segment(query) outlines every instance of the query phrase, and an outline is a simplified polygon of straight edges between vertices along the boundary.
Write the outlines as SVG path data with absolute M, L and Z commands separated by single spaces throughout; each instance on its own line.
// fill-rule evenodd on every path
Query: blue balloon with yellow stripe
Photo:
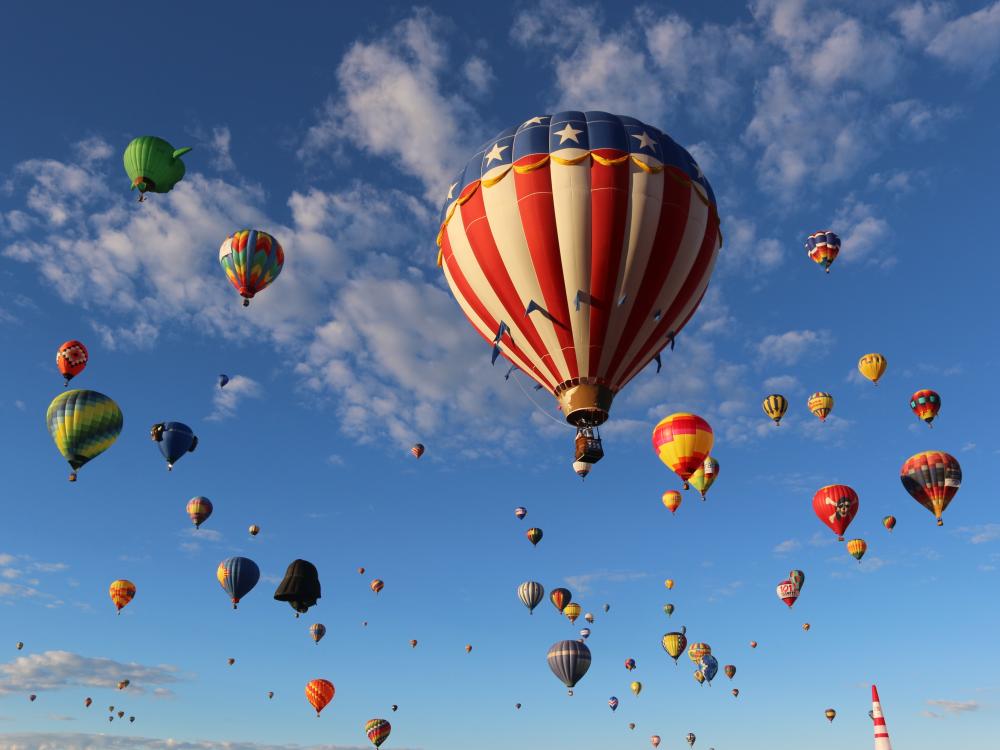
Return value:
M 46 424 L 56 446 L 73 470 L 68 481 L 76 481 L 78 469 L 108 449 L 117 439 L 123 427 L 123 415 L 117 403 L 109 397 L 96 391 L 76 389 L 65 392 L 53 399 L 46 412 Z

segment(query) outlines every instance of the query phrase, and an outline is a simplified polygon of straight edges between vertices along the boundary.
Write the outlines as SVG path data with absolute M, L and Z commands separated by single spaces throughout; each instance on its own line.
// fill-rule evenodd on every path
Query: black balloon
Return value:
M 297 559 L 288 566 L 284 578 L 274 594 L 275 600 L 288 602 L 297 613 L 304 613 L 321 598 L 321 588 L 316 567 L 308 561 Z

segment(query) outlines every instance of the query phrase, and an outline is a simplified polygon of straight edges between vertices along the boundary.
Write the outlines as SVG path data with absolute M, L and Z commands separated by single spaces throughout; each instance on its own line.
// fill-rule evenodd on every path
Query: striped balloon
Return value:
M 787 411 L 788 405 L 787 399 L 782 394 L 771 394 L 764 398 L 762 405 L 763 410 L 768 417 L 773 420 L 775 424 L 780 426 L 780 421 Z
M 387 720 L 378 718 L 379 719 L 372 719 L 366 722 L 365 729 L 368 738 L 377 749 L 389 736 L 391 731 L 391 725 Z
M 858 370 L 862 375 L 876 385 L 884 373 L 887 367 L 887 361 L 883 355 L 878 353 L 870 353 L 861 357 L 858 363 Z
M 537 545 L 543 537 L 543 531 L 539 528 L 531 528 L 526 532 L 526 536 L 533 546 Z
M 311 625 L 309 629 L 310 634 L 316 644 L 326 635 L 326 626 L 320 623 L 316 623 Z
M 668 654 L 674 660 L 676 664 L 681 654 L 683 654 L 687 644 L 687 640 L 684 632 L 669 632 L 662 637 L 661 641 L 661 645 Z
M 816 263 L 822 265 L 828 274 L 830 267 L 839 254 L 841 243 L 840 237 L 831 231 L 827 230 L 814 233 L 807 238 L 805 245 L 808 256 Z
M 135 584 L 125 579 L 118 579 L 111 583 L 109 589 L 109 595 L 115 606 L 119 615 L 121 609 L 131 602 L 135 595 L 137 590 Z
M 221 586 L 231 598 L 233 605 L 233 609 L 237 609 L 238 602 L 255 587 L 260 577 L 260 571 L 255 562 L 245 557 L 232 557 L 221 562 L 217 569 L 217 578 Z
M 882 522 L 885 528 L 891 533 L 896 524 L 896 518 L 892 515 L 888 515 L 883 518 Z
M 451 291 L 474 329 L 501 354 L 557 398 L 566 420 L 580 427 L 605 422 L 614 396 L 666 346 L 694 314 L 705 292 L 722 242 L 713 190 L 691 155 L 662 132 L 635 119 L 602 112 L 567 111 L 533 118 L 498 134 L 473 155 L 451 185 L 442 210 L 439 262 Z
M 852 539 L 847 542 L 847 549 L 849 553 L 853 557 L 860 563 L 867 549 L 867 543 L 862 539 Z
M 519 506 L 514 511 L 516 518 L 520 520 L 524 518 L 527 514 L 527 509 Z
M 229 280 L 243 298 L 243 305 L 248 307 L 250 299 L 274 281 L 281 272 L 284 261 L 284 251 L 275 238 L 263 231 L 251 229 L 237 231 L 224 240 L 219 250 L 219 261 Z
M 609 706 L 613 712 L 618 708 L 619 702 L 618 698 L 614 696 L 611 696 L 608 701 Z
M 335 695 L 335 687 L 331 682 L 325 679 L 313 679 L 305 686 L 305 694 L 309 702 L 316 711 L 317 718 L 319 717 L 322 710 L 328 705 Z
M 581 613 L 582 609 L 578 603 L 572 602 L 563 607 L 562 614 L 564 615 L 569 619 L 571 623 L 575 623 Z
M 676 413 L 663 418 L 653 430 L 652 441 L 654 450 L 662 462 L 679 476 L 684 483 L 684 488 L 688 489 L 688 480 L 698 469 L 702 467 L 714 444 L 714 435 L 712 429 L 706 421 L 697 415 L 689 413 Z
M 707 492 L 714 483 L 718 477 L 720 467 L 719 462 L 714 458 L 708 455 L 703 463 L 691 476 L 689 482 L 700 493 L 702 500 L 705 500 Z
M 123 427 L 123 415 L 117 404 L 104 394 L 88 390 L 71 390 L 58 395 L 49 405 L 46 415 L 46 423 L 57 448 L 73 469 L 68 481 L 76 481 L 76 471 L 109 448 L 117 439 Z
M 564 640 L 556 643 L 549 650 L 547 656 L 548 665 L 557 678 L 561 680 L 571 690 L 585 675 L 591 666 L 591 653 L 588 647 L 581 641 Z
M 57 351 L 56 358 L 57 367 L 64 378 L 64 385 L 68 385 L 69 381 L 85 369 L 89 357 L 88 352 L 84 344 L 76 340 L 71 340 L 63 343 Z
M 824 422 L 832 410 L 834 404 L 834 400 L 831 394 L 823 392 L 815 392 L 808 398 L 807 405 L 811 413 Z
M 533 581 L 527 581 L 522 583 L 518 587 L 517 594 L 520 600 L 529 610 L 529 614 L 533 614 L 533 609 L 540 603 L 544 596 L 544 587 L 540 583 Z
M 915 392 L 911 397 L 910 402 L 910 408 L 918 418 L 931 425 L 938 413 L 941 407 L 941 399 L 938 393 L 932 390 L 924 389 Z
M 370 583 L 370 587 L 373 592 L 377 594 L 384 588 L 384 582 L 380 579 L 375 579 Z
M 418 459 L 424 454 L 425 450 L 425 446 L 420 443 L 416 443 L 411 447 L 410 451 L 413 456 Z
M 186 511 L 197 529 L 213 513 L 213 505 L 209 499 L 201 496 L 190 499 L 187 504 Z
M 572 596 L 570 590 L 560 587 L 550 591 L 550 600 L 555 608 L 561 613 L 564 609 L 571 601 Z
M 904 487 L 913 498 L 936 516 L 938 526 L 943 526 L 942 514 L 958 491 L 962 481 L 962 472 L 959 462 L 950 454 L 938 451 L 926 451 L 915 455 L 906 460 L 901 468 L 900 477 Z
M 703 656 L 711 654 L 711 648 L 707 643 L 699 642 L 691 644 L 687 652 L 689 659 L 697 665 Z

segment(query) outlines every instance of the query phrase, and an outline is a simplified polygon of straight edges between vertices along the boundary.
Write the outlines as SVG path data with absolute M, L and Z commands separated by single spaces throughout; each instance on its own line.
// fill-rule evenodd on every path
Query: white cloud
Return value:
M 478 94 L 483 94 L 487 92 L 495 81 L 495 76 L 490 65 L 480 57 L 474 56 L 467 59 L 462 68 L 463 75 L 469 83 Z
M 764 389 L 771 393 L 779 393 L 784 394 L 801 392 L 803 389 L 801 382 L 794 376 L 786 374 L 766 378 L 763 383 Z
M 256 399 L 262 397 L 262 389 L 259 383 L 250 377 L 242 375 L 232 375 L 225 387 L 220 388 L 216 386 L 213 392 L 213 411 L 206 419 L 216 421 L 230 418 L 236 415 L 237 409 L 241 401 L 247 399 Z
M 723 224 L 725 231 L 725 249 L 720 255 L 719 265 L 721 269 L 743 275 L 754 276 L 765 281 L 769 278 L 768 273 L 772 271 L 784 261 L 785 255 L 782 242 L 773 237 L 759 236 L 757 225 L 754 220 L 736 216 L 726 216 Z
M 776 554 L 781 555 L 798 550 L 803 545 L 797 540 L 793 539 L 789 539 L 783 541 L 774 547 L 773 552 Z
M 934 37 L 946 22 L 950 9 L 950 4 L 941 2 L 927 2 L 921 0 L 908 6 L 896 9 L 891 15 L 898 24 L 903 37 L 909 42 L 919 44 L 925 43 Z
M 957 528 L 956 532 L 961 534 L 968 535 L 970 544 L 981 544 L 991 542 L 1000 539 L 1000 523 L 988 523 L 974 526 L 966 526 Z
M 977 711 L 980 707 L 977 701 L 960 701 L 936 699 L 926 701 L 927 704 L 941 709 L 950 714 L 957 715 L 964 713 Z
M 882 264 L 894 258 L 885 243 L 891 231 L 887 221 L 877 214 L 874 206 L 857 200 L 852 196 L 848 196 L 834 219 L 833 226 L 837 227 L 842 243 L 838 260 L 848 263 L 865 259 L 875 254 L 873 260 Z
M 762 359 L 768 362 L 790 365 L 795 364 L 803 358 L 828 346 L 831 341 L 831 335 L 826 331 L 815 331 L 807 329 L 793 330 L 780 334 L 773 334 L 765 336 L 757 346 L 757 350 Z
M 96 321 L 91 321 L 91 326 L 100 337 L 104 347 L 112 351 L 126 349 L 149 350 L 155 345 L 159 337 L 159 330 L 147 320 L 139 319 L 130 325 L 118 326 L 107 325 Z
M 83 139 L 73 145 L 74 150 L 78 158 L 86 165 L 90 165 L 96 162 L 109 158 L 112 154 L 113 150 L 110 144 L 102 138 L 94 136 Z
M 942 60 L 952 67 L 968 70 L 980 76 L 985 76 L 1000 59 L 1000 0 L 964 16 L 948 21 L 929 42 L 926 49 L 929 54 Z
M 149 687 L 173 684 L 183 679 L 176 667 L 169 665 L 143 665 L 133 662 L 125 663 L 102 657 L 88 657 L 66 651 L 55 650 L 19 657 L 11 662 L 0 664 L 0 694 L 21 693 L 27 691 L 39 692 L 79 686 L 115 688 L 119 680 L 130 679 L 129 691 L 142 693 Z
M 564 579 L 574 596 L 592 593 L 596 587 L 605 592 L 608 587 L 599 585 L 609 583 L 620 583 L 638 580 L 647 577 L 649 573 L 632 571 L 613 571 L 603 570 L 597 572 L 565 577 Z
M 230 153 L 231 139 L 231 132 L 227 126 L 213 127 L 209 144 L 209 148 L 212 153 L 211 163 L 214 168 L 220 171 L 235 171 L 236 167 Z
M 0 735 L 0 750 L 365 750 L 362 746 L 328 745 L 271 744 L 250 742 L 213 740 L 181 740 L 170 738 L 156 738 L 79 733 L 47 733 L 10 733 Z

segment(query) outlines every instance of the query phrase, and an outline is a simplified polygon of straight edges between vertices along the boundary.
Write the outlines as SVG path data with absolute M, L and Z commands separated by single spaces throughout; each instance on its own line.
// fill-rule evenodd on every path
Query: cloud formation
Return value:
M 18 733 L 0 734 L 0 750 L 366 750 L 360 746 L 331 745 L 267 744 L 250 742 L 207 740 L 178 740 L 170 738 L 128 737 L 100 734 L 78 733 Z
M 155 687 L 162 690 L 164 694 L 171 694 L 164 686 L 176 683 L 184 678 L 173 665 L 144 665 L 133 662 L 125 663 L 103 657 L 89 657 L 67 651 L 55 650 L 19 657 L 10 662 L 0 664 L 0 694 L 47 691 L 80 686 L 114 688 L 121 679 L 131 679 L 130 691 L 141 693 L 150 688 Z

